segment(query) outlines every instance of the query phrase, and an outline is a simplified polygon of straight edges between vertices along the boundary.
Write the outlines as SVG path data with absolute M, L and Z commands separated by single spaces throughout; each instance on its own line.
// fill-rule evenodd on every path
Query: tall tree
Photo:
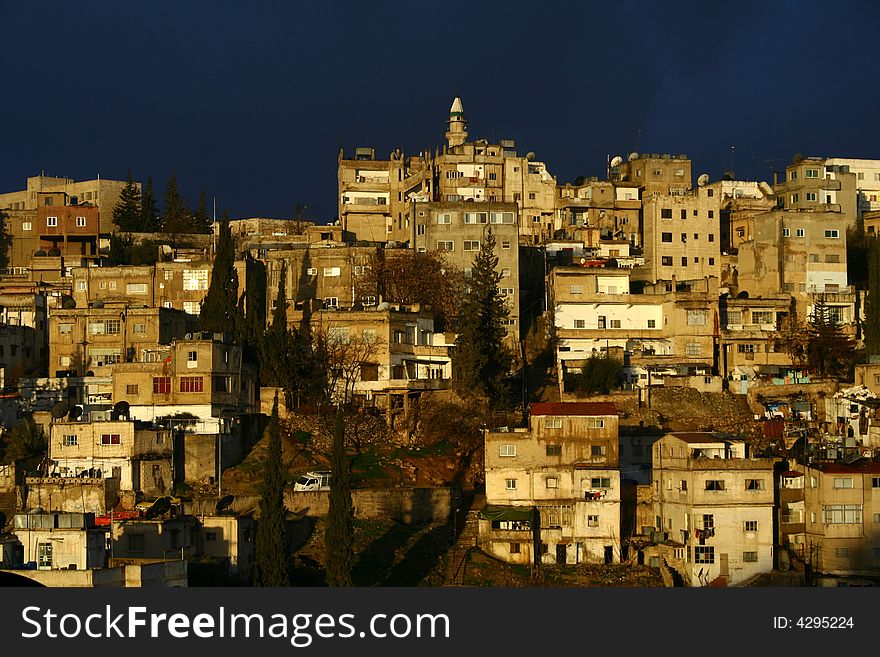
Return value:
M 813 307 L 813 314 L 810 320 L 808 331 L 807 357 L 810 367 L 821 376 L 827 376 L 838 377 L 846 375 L 853 358 L 853 341 L 847 336 L 843 332 L 832 315 L 831 310 L 823 301 L 817 301 Z
M 352 585 L 353 548 L 353 511 L 350 488 L 349 460 L 345 443 L 345 426 L 342 405 L 338 405 L 337 410 L 331 459 L 332 476 L 325 538 L 326 552 L 326 583 L 332 587 L 347 587 Z
M 238 296 L 238 277 L 234 266 L 235 254 L 235 244 L 230 230 L 228 218 L 225 216 L 220 224 L 210 286 L 201 307 L 199 322 L 200 329 L 209 332 L 234 334 L 237 326 Z
M 211 233 L 212 227 L 212 220 L 208 213 L 206 205 L 206 195 L 203 189 L 200 194 L 197 208 L 192 220 L 194 232 L 201 233 Z
M 148 177 L 143 189 L 141 205 L 142 216 L 140 226 L 142 232 L 152 233 L 159 232 L 161 227 L 158 210 L 156 205 L 152 178 Z
M 871 355 L 880 354 L 880 242 L 876 239 L 870 239 L 867 249 L 868 269 L 868 276 L 867 293 L 865 303 L 864 339 L 867 352 Z
M 113 221 L 120 232 L 140 232 L 142 225 L 142 204 L 141 193 L 137 185 L 134 181 L 131 171 L 129 169 L 126 183 L 121 191 L 119 199 L 113 210 Z
M 504 321 L 509 315 L 505 298 L 499 291 L 501 275 L 497 268 L 498 258 L 495 254 L 496 239 L 489 229 L 473 262 L 472 275 L 466 292 L 459 322 L 459 332 L 456 340 L 458 368 L 455 384 L 460 393 L 467 395 L 484 395 L 492 408 L 503 406 L 507 395 L 506 380 L 513 358 L 504 343 L 506 332 Z
M 195 232 L 192 214 L 187 208 L 177 186 L 176 176 L 173 171 L 167 185 L 163 200 L 162 231 L 172 236 L 172 241 L 177 235 Z
M 260 515 L 256 534 L 253 579 L 254 585 L 271 587 L 290 586 L 290 562 L 286 536 L 286 509 L 284 503 L 284 490 L 286 479 L 283 464 L 283 456 L 278 411 L 278 398 L 276 394 L 274 401 L 272 415 L 265 432 L 268 443 L 268 449 L 264 466 L 264 475 L 261 488 Z

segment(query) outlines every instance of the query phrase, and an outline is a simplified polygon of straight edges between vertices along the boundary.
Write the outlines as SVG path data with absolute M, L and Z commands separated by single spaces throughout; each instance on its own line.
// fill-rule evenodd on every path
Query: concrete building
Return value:
M 147 495 L 166 494 L 171 491 L 176 480 L 173 465 L 173 437 L 170 430 L 153 428 L 127 420 L 97 422 L 79 421 L 56 421 L 50 425 L 48 458 L 50 477 L 89 477 L 99 479 L 117 478 L 119 491 L 141 491 Z
M 740 584 L 761 573 L 769 572 L 774 566 L 775 529 L 774 470 L 776 459 L 757 459 L 748 457 L 746 444 L 740 441 L 722 439 L 711 433 L 695 432 L 677 432 L 666 435 L 654 444 L 652 473 L 654 490 L 655 526 L 676 549 L 674 558 L 668 562 L 690 586 L 706 586 L 714 583 L 730 585 Z
M 673 288 L 674 283 L 646 286 L 642 294 L 630 293 L 630 272 L 626 270 L 574 267 L 553 267 L 549 280 L 560 394 L 566 394 L 566 380 L 577 374 L 589 357 L 608 354 L 624 361 L 625 383 L 639 387 L 662 384 L 683 377 L 688 385 L 700 387 L 716 374 L 718 332 L 718 302 L 717 279 L 695 281 L 693 287 Z
M 133 307 L 126 302 L 112 303 L 108 302 L 93 303 L 92 307 L 69 309 L 64 308 L 53 311 L 49 319 L 49 372 L 54 376 L 82 376 L 89 372 L 96 376 L 110 375 L 114 365 L 127 362 L 158 362 L 160 353 L 165 351 L 173 338 L 183 337 L 186 332 L 186 314 L 181 310 L 167 308 Z
M 22 547 L 22 560 L 23 564 L 34 563 L 37 570 L 85 570 L 105 567 L 106 533 L 103 529 L 95 527 L 93 513 L 53 513 L 31 512 L 15 515 L 13 532 Z
M 645 265 L 633 271 L 633 279 L 651 282 L 677 280 L 691 280 L 709 277 L 720 278 L 721 266 L 720 235 L 720 199 L 713 188 L 699 187 L 693 190 L 672 194 L 665 194 L 644 192 L 642 196 L 642 242 Z
M 556 231 L 563 231 L 568 238 L 575 238 L 580 228 L 597 228 L 603 238 L 625 240 L 633 250 L 641 250 L 641 190 L 637 183 L 603 181 L 593 178 L 578 184 L 567 184 L 557 187 L 556 210 Z
M 692 171 L 691 160 L 684 154 L 675 155 L 667 154 L 645 154 L 631 153 L 625 161 L 621 158 L 613 158 L 609 164 L 609 179 L 615 182 L 636 184 L 643 191 L 642 197 L 657 193 L 663 195 L 678 195 L 686 192 L 692 188 Z
M 528 428 L 487 430 L 485 435 L 486 507 L 481 514 L 479 540 L 480 548 L 495 557 L 512 563 L 531 564 L 535 561 L 535 545 L 539 543 L 539 558 L 541 563 L 615 563 L 620 561 L 620 476 L 618 464 L 618 414 L 613 404 L 601 402 L 577 403 L 532 403 Z M 539 529 L 539 542 L 534 540 L 533 531 Z
M 0 209 L 19 210 L 34 210 L 61 205 L 78 206 L 89 205 L 97 207 L 100 213 L 100 221 L 99 232 L 106 235 L 113 231 L 113 210 L 118 202 L 120 195 L 127 182 L 100 178 L 84 181 L 75 181 L 71 178 L 40 175 L 27 178 L 26 189 L 0 194 Z M 140 183 L 135 183 L 136 186 L 140 192 Z
M 414 211 L 416 216 L 415 233 L 413 243 L 417 251 L 443 251 L 447 261 L 463 271 L 466 279 L 471 276 L 474 260 L 490 230 L 495 239 L 494 255 L 498 258 L 497 271 L 501 274 L 500 291 L 508 300 L 508 317 L 506 321 L 509 336 L 512 342 L 516 342 L 519 336 L 520 316 L 520 286 L 518 233 L 516 224 L 517 206 L 513 203 L 487 202 L 478 204 L 459 201 L 449 202 L 416 203 Z

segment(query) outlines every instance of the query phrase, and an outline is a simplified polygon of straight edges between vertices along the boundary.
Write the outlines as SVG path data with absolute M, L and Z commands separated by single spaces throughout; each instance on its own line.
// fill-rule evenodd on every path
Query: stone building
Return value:
M 725 439 L 706 432 L 674 432 L 663 437 L 653 445 L 652 477 L 656 529 L 673 548 L 669 562 L 689 586 L 706 586 L 712 584 L 737 585 L 774 568 L 775 525 L 774 470 L 777 459 L 749 458 L 745 442 Z
M 681 195 L 692 188 L 692 169 L 691 160 L 684 154 L 675 155 L 669 154 L 645 154 L 631 153 L 626 160 L 615 158 L 609 168 L 609 178 L 615 182 L 636 184 L 642 191 L 642 197 L 657 193 L 661 195 Z
M 556 230 L 561 231 L 568 237 L 575 237 L 580 228 L 595 228 L 599 230 L 601 237 L 626 240 L 633 250 L 641 250 L 641 201 L 639 184 L 635 183 L 603 181 L 593 178 L 578 184 L 560 185 L 557 189 L 556 209 L 557 213 Z
M 494 557 L 513 563 L 528 564 L 534 563 L 537 544 L 541 563 L 617 563 L 620 559 L 620 476 L 618 464 L 618 415 L 614 404 L 602 402 L 534 403 L 530 406 L 529 427 L 522 429 L 506 428 L 487 430 L 485 434 L 486 507 L 480 515 L 479 546 Z
M 24 564 L 33 563 L 38 570 L 85 570 L 104 567 L 106 563 L 106 533 L 103 529 L 95 527 L 94 514 L 74 513 L 24 513 L 15 515 L 13 532 L 22 547 L 22 560 Z

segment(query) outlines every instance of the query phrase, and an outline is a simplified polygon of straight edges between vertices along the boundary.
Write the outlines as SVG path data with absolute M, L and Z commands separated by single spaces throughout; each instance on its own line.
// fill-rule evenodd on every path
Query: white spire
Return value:
M 462 102 L 460 97 L 455 97 L 450 110 L 450 114 L 463 114 L 463 109 Z

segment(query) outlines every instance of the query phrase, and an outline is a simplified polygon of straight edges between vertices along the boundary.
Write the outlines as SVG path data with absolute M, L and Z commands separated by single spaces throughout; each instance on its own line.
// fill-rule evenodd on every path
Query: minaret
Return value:
M 464 116 L 462 103 L 460 98 L 456 97 L 453 102 L 450 111 L 450 115 L 448 123 L 448 129 L 445 136 L 449 147 L 457 146 L 463 144 L 467 139 L 468 134 L 466 126 L 467 124 Z

